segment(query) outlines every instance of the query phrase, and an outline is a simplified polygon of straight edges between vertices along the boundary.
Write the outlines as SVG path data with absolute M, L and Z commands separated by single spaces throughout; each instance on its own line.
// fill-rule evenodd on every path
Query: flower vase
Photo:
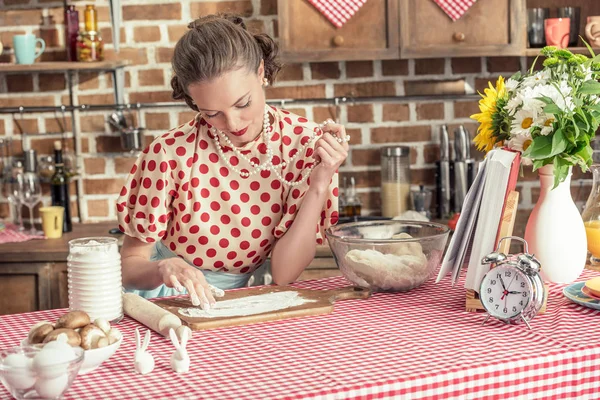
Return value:
M 572 171 L 571 166 L 566 179 L 553 189 L 554 179 L 554 166 L 550 164 L 538 169 L 540 184 L 540 195 L 526 225 L 525 236 L 529 248 L 529 252 L 535 255 L 541 263 L 541 274 L 545 281 L 556 283 L 571 283 L 579 277 L 585 267 L 587 254 L 587 245 L 585 228 L 580 214 L 571 196 L 570 187 Z

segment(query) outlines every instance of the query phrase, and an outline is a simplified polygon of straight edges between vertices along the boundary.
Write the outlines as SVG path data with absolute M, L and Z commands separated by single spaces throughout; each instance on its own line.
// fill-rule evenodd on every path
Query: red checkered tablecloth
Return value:
M 66 395 L 67 399 L 145 399 L 184 398 L 207 399 L 322 399 L 377 398 L 518 399 L 551 398 L 600 399 L 600 312 L 571 303 L 562 294 L 562 285 L 551 285 L 547 312 L 532 321 L 533 330 L 492 321 L 481 327 L 485 314 L 463 312 L 465 291 L 460 287 L 451 288 L 447 279 L 436 285 L 431 279 L 425 286 L 407 293 L 375 294 L 368 300 L 348 300 L 337 303 L 333 314 L 262 323 L 195 333 L 188 346 L 192 364 L 189 374 L 179 375 L 171 371 L 168 360 L 173 349 L 168 340 L 153 332 L 150 349 L 156 360 L 155 371 L 145 376 L 135 374 L 132 363 L 135 347 L 134 330 L 140 324 L 126 317 L 119 325 L 125 339 L 118 352 L 95 371 L 78 377 Z M 56 319 L 64 309 L 0 317 L 0 349 L 17 345 L 35 321 Z M 296 286 L 311 289 L 327 289 L 348 285 L 341 277 L 300 283 Z M 587 279 L 599 273 L 586 270 L 581 279 Z M 0 398 L 9 398 L 8 392 L 1 388 Z

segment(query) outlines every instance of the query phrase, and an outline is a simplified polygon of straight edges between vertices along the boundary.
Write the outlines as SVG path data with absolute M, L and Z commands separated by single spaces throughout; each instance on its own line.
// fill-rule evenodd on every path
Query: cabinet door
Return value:
M 51 287 L 51 303 L 53 309 L 64 308 L 69 308 L 68 299 L 68 284 L 67 263 L 54 263 L 52 266 L 52 270 L 51 274 L 52 278 Z
M 453 22 L 433 0 L 401 0 L 400 7 L 401 39 L 401 54 L 403 58 L 427 58 L 473 56 L 518 55 L 522 54 L 526 46 L 526 21 L 525 2 L 521 0 L 506 0 L 478 1 L 458 20 Z
M 278 0 L 279 43 L 281 50 L 282 59 L 287 62 L 385 59 L 398 58 L 399 54 L 398 9 L 398 0 L 369 0 L 340 28 L 336 28 L 313 6 L 307 0 Z
M 51 309 L 50 296 L 50 265 L 45 263 L 35 263 L 29 264 L 23 263 L 7 264 L 0 264 L 0 315 L 31 312 L 41 310 Z

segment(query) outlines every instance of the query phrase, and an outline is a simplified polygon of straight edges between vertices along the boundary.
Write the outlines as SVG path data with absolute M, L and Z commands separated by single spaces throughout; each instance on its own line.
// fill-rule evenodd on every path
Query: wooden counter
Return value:
M 118 226 L 115 222 L 90 224 L 73 224 L 73 231 L 65 234 L 59 239 L 33 240 L 17 243 L 0 244 L 0 315 L 68 307 L 68 294 L 67 261 L 69 250 L 68 242 L 73 239 L 86 237 L 109 236 L 119 238 L 122 243 L 123 234 L 110 235 L 108 231 Z M 340 275 L 339 271 L 332 256 L 328 246 L 318 246 L 316 258 L 300 277 L 299 280 L 315 279 Z

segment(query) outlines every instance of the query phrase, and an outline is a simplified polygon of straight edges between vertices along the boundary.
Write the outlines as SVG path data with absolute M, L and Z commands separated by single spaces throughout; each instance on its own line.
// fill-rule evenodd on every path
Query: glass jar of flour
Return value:
M 111 322 L 118 322 L 123 318 L 122 295 L 121 260 L 117 238 L 105 237 L 92 237 L 72 240 L 69 243 L 69 255 L 67 261 L 69 310 L 80 310 L 88 313 L 92 321 L 98 318 L 103 318 Z
M 394 146 L 381 148 L 381 194 L 382 216 L 387 217 L 396 217 L 409 209 L 411 184 L 410 171 L 410 148 L 405 146 Z

